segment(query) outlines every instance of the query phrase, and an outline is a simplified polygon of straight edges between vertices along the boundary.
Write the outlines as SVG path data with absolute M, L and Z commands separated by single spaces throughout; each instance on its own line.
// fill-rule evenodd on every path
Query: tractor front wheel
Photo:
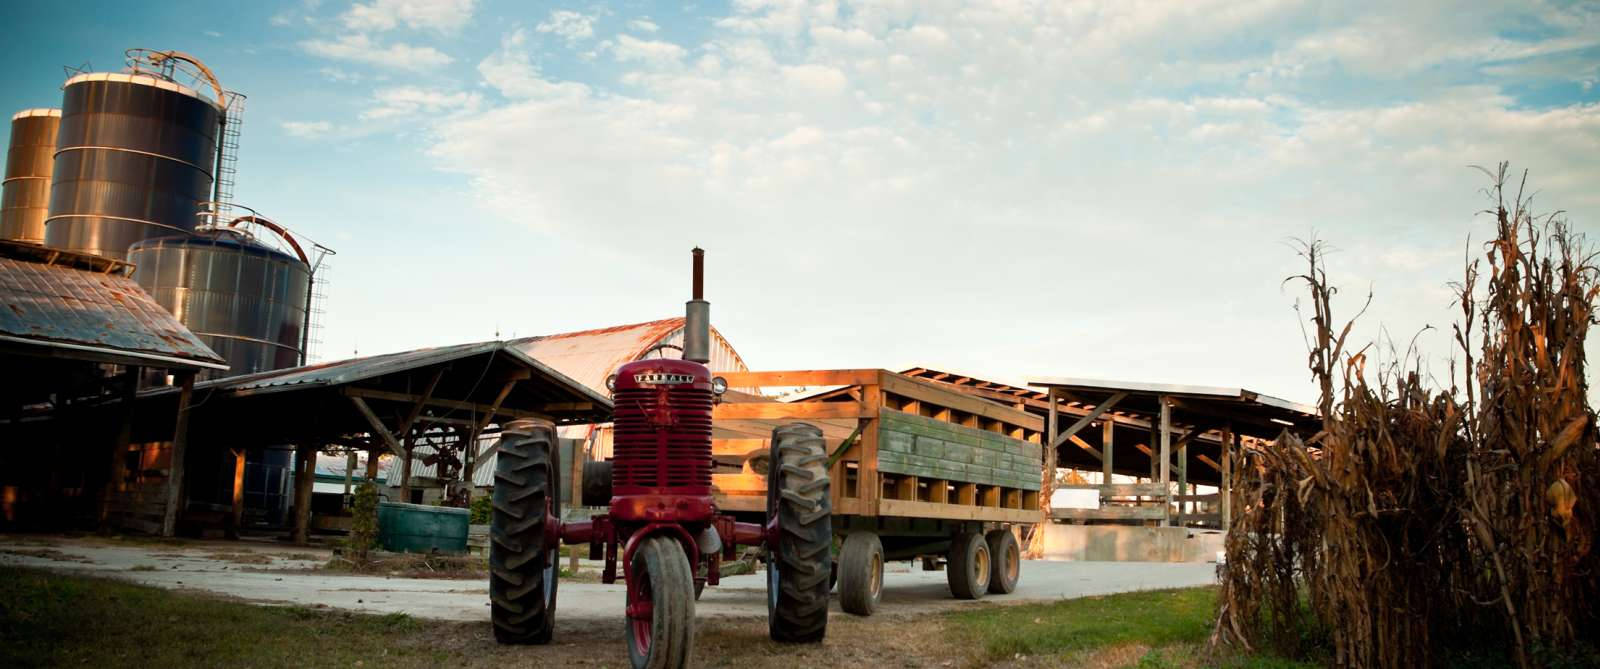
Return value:
M 774 428 L 767 483 L 768 519 L 777 521 L 777 536 L 768 548 L 767 585 L 770 638 L 782 642 L 819 642 L 825 637 L 828 609 L 832 538 L 830 486 L 827 470 L 827 456 L 821 430 L 808 424 L 794 423 Z
M 507 424 L 499 444 L 492 501 L 490 568 L 491 618 L 496 641 L 503 644 L 544 644 L 550 642 L 555 621 L 559 542 L 547 542 L 546 523 L 560 515 L 559 468 L 553 424 L 525 419 Z
M 693 654 L 695 602 L 694 580 L 683 546 L 670 536 L 656 535 L 644 539 L 636 551 L 626 575 L 628 595 L 626 636 L 630 660 L 634 669 L 675 669 L 688 666 Z

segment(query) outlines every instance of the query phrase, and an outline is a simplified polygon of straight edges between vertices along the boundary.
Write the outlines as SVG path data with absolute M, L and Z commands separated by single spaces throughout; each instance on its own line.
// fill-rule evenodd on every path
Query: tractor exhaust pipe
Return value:
M 692 299 L 686 303 L 686 314 L 684 330 L 683 359 L 708 365 L 710 359 L 710 344 L 709 303 L 703 299 L 704 277 L 704 250 L 697 247 L 692 250 L 693 264 Z

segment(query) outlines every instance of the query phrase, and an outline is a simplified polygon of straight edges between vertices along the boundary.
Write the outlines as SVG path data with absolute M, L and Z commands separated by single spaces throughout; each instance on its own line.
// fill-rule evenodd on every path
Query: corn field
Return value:
M 1315 241 L 1300 246 L 1307 272 L 1291 279 L 1309 290 L 1308 365 L 1320 388 L 1321 431 L 1305 440 L 1290 434 L 1237 451 L 1231 483 L 1238 515 L 1227 537 L 1227 556 L 1213 645 L 1272 650 L 1289 656 L 1324 655 L 1337 667 L 1424 667 L 1448 663 L 1450 652 L 1463 647 L 1504 649 L 1503 661 L 1525 667 L 1542 664 L 1549 654 L 1600 638 L 1600 565 L 1593 544 L 1600 521 L 1600 471 L 1595 414 L 1588 404 L 1584 347 L 1600 285 L 1595 258 L 1559 214 L 1534 216 L 1520 183 L 1512 184 L 1502 163 L 1488 188 L 1497 235 L 1453 286 L 1461 308 L 1454 334 L 1453 374 L 1443 382 L 1432 381 L 1415 351 L 1383 364 L 1370 362 L 1370 346 L 1355 350 L 1348 340 L 1354 321 L 1336 322 L 1323 245 Z

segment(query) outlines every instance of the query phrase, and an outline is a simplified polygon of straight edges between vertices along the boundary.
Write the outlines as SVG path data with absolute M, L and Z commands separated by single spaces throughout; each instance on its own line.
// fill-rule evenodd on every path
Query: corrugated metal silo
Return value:
M 48 210 L 51 177 L 61 111 L 56 109 L 30 109 L 19 112 L 12 117 L 11 132 L 3 183 L 0 187 L 0 239 L 42 244 L 45 236 L 45 222 Z
M 139 241 L 128 249 L 127 260 L 135 264 L 134 280 L 230 364 L 228 376 L 297 366 L 308 316 L 310 268 L 297 258 L 266 246 L 237 230 L 204 228 L 193 236 L 177 235 Z
M 66 81 L 45 238 L 48 246 L 122 259 L 131 245 L 140 240 L 194 230 L 200 202 L 211 199 L 221 111 L 215 103 L 200 96 L 196 91 L 166 79 L 145 74 L 92 73 L 76 75 Z

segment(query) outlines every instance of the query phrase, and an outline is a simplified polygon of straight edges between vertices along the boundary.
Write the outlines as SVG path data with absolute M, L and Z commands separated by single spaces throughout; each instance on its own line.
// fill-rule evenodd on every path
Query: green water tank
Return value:
M 470 512 L 465 508 L 443 507 L 394 502 L 381 502 L 378 509 L 379 543 L 385 551 L 423 553 L 434 551 L 442 553 L 466 553 Z

